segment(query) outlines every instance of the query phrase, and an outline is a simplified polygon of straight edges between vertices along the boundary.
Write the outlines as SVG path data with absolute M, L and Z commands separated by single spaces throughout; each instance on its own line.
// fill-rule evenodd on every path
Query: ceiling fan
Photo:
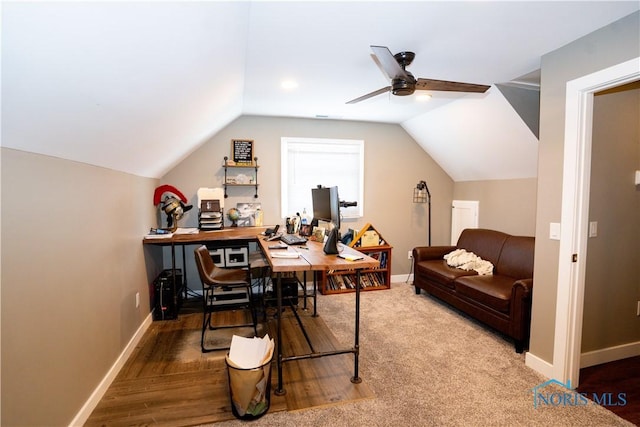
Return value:
M 371 46 L 375 56 L 388 77 L 391 81 L 391 85 L 380 89 L 347 102 L 347 104 L 353 104 L 384 93 L 390 91 L 393 95 L 404 96 L 413 94 L 415 90 L 422 90 L 445 91 L 468 92 L 485 93 L 491 86 L 458 82 L 420 78 L 416 79 L 406 68 L 414 59 L 416 53 L 407 51 L 398 53 L 393 55 L 386 46 Z

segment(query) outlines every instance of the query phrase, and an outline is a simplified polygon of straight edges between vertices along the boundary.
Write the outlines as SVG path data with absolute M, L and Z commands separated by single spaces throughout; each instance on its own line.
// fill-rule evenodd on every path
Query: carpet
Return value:
M 393 284 L 390 290 L 361 293 L 361 341 L 360 374 L 375 394 L 375 398 L 323 408 L 292 412 L 271 412 L 251 424 L 255 426 L 387 426 L 392 425 L 415 426 L 582 426 L 587 425 L 610 426 L 632 426 L 632 424 L 590 401 L 583 405 L 534 405 L 535 392 L 547 379 L 524 365 L 524 355 L 515 353 L 512 343 L 472 319 L 424 294 L 416 295 L 412 286 L 405 284 Z M 318 296 L 318 312 L 339 341 L 346 342 L 352 339 L 354 294 Z M 547 393 L 560 396 L 567 390 L 554 384 L 544 387 Z M 230 426 L 242 425 L 242 421 L 232 420 L 215 425 Z

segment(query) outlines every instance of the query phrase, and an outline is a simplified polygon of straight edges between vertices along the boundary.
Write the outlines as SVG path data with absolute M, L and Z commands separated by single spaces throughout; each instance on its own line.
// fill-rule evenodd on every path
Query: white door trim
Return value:
M 578 385 L 580 364 L 583 307 L 587 243 L 591 148 L 593 93 L 640 79 L 640 57 L 622 63 L 568 82 L 566 88 L 565 127 L 564 156 L 560 245 L 553 361 L 554 378 L 566 384 L 569 380 L 574 388 Z M 577 262 L 572 262 L 572 256 L 577 253 Z

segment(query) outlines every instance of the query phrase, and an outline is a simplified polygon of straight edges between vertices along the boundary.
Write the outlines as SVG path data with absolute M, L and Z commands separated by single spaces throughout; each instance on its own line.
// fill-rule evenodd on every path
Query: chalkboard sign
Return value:
M 233 139 L 232 142 L 232 159 L 236 164 L 241 165 L 253 165 L 253 140 L 237 140 Z

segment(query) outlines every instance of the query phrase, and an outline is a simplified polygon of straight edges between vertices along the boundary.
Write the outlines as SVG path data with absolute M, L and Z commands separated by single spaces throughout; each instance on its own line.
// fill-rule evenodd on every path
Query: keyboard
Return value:
M 283 234 L 280 238 L 281 241 L 288 245 L 297 245 L 304 244 L 307 242 L 307 238 L 294 234 Z

